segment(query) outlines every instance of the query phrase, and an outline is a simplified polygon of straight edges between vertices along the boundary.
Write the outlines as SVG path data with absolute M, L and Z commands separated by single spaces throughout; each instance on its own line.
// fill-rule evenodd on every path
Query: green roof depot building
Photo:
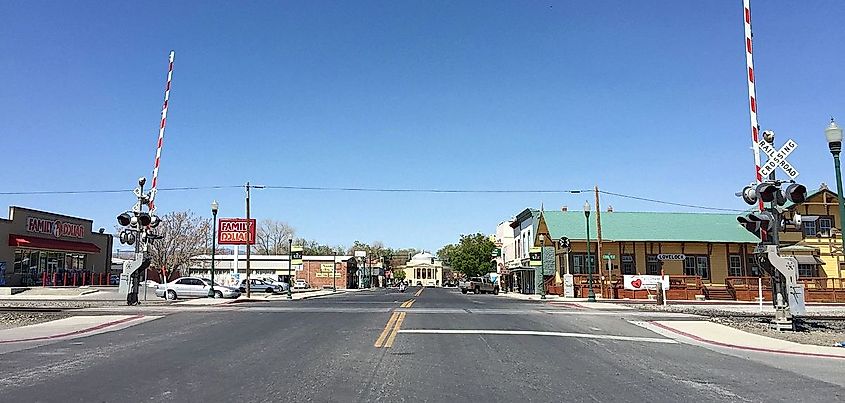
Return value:
M 595 292 L 606 297 L 646 298 L 645 291 L 628 292 L 622 289 L 622 275 L 659 275 L 663 272 L 670 276 L 670 299 L 693 299 L 697 295 L 705 295 L 711 299 L 734 299 L 725 287 L 730 278 L 747 278 L 759 276 L 759 270 L 753 259 L 753 249 L 760 240 L 739 225 L 734 214 L 673 213 L 651 212 L 617 212 L 609 211 L 600 213 L 601 243 L 597 243 L 596 211 L 590 215 L 590 244 Z M 543 211 L 539 219 L 535 246 L 542 246 L 543 237 L 548 236 L 546 246 L 555 245 L 555 275 L 546 277 L 547 285 L 560 284 L 560 277 L 567 272 L 575 275 L 577 296 L 585 296 L 588 270 L 586 218 L 583 211 Z M 571 240 L 571 250 L 566 254 L 557 241 L 564 236 Z M 658 255 L 671 255 L 673 260 L 661 260 Z

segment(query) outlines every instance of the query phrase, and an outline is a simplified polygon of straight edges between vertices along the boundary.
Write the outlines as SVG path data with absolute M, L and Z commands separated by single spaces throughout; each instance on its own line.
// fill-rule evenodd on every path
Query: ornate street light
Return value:
M 213 226 L 212 254 L 211 269 L 211 281 L 210 288 L 208 292 L 208 297 L 213 298 L 216 296 L 214 288 L 215 261 L 216 243 L 216 225 L 217 221 L 216 218 L 219 208 L 219 203 L 215 200 L 211 204 L 211 209 L 213 216 L 212 226 Z
M 835 122 L 832 117 L 829 126 L 825 129 L 825 133 L 831 153 L 834 159 L 838 198 L 840 230 L 842 241 L 843 252 L 845 252 L 845 226 L 842 221 L 845 220 L 845 201 L 843 201 L 843 194 L 840 161 L 840 154 L 842 146 L 843 135 L 843 131 Z
M 584 211 L 586 222 L 586 246 L 587 252 L 586 263 L 588 270 L 589 281 L 589 285 L 588 302 L 596 302 L 596 298 L 593 287 L 593 277 L 591 261 L 590 238 L 589 223 L 589 219 L 591 207 L 589 202 L 585 202 L 584 207 Z

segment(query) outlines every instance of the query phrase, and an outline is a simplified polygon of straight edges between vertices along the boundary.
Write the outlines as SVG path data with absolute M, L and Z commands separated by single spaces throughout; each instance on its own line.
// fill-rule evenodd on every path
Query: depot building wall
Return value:
M 615 279 L 624 274 L 660 274 L 661 269 L 668 275 L 696 275 L 699 271 L 685 271 L 685 260 L 665 260 L 649 266 L 649 257 L 655 258 L 661 254 L 682 254 L 689 258 L 696 258 L 696 264 L 703 263 L 698 258 L 706 258 L 706 270 L 702 279 L 703 283 L 724 284 L 727 276 L 734 275 L 751 275 L 752 269 L 747 259 L 753 251 L 753 244 L 732 243 L 680 242 L 608 242 L 602 241 L 602 255 L 615 255 L 612 261 L 612 274 Z M 579 257 L 586 257 L 586 241 L 572 241 L 569 256 L 570 273 L 577 274 L 573 270 Z M 601 267 L 595 269 L 594 274 L 607 275 L 607 260 L 602 260 L 600 264 L 596 259 L 596 265 Z M 562 249 L 556 248 L 557 268 L 559 271 L 566 260 Z M 730 256 L 738 257 L 740 263 L 739 270 L 730 271 Z M 597 249 L 597 242 L 590 242 L 591 255 L 595 256 Z M 623 269 L 630 270 L 623 273 Z

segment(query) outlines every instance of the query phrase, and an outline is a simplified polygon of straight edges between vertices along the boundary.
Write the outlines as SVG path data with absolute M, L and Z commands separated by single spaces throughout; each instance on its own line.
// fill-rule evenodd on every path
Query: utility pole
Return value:
M 597 249 L 596 260 L 601 273 L 603 266 L 602 241 L 601 210 L 599 196 L 599 189 L 597 185 L 595 187 L 596 215 L 597 243 Z M 612 295 L 610 280 L 610 270 L 608 270 L 604 277 L 606 277 L 608 293 Z M 605 283 L 604 278 L 600 278 L 602 286 L 602 294 L 604 294 Z M 608 298 L 607 294 L 602 297 Z M 608 263 L 610 263 L 610 259 L 608 259 Z
M 248 232 L 246 246 L 246 286 L 247 298 L 250 298 L 251 294 L 250 269 L 250 261 L 251 247 L 249 238 L 252 230 L 253 229 L 248 227 L 251 225 L 250 214 L 250 185 L 249 180 L 246 184 L 246 217 L 248 228 Z
M 287 299 L 292 299 L 292 288 L 294 284 L 292 273 L 292 267 L 293 263 L 292 254 L 292 236 L 289 240 L 289 258 L 288 277 L 289 287 L 288 285 Z

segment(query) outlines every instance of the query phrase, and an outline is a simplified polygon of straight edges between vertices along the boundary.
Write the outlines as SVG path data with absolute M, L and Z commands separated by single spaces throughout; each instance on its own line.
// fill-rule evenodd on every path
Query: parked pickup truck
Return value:
M 470 292 L 477 294 L 492 293 L 497 295 L 499 292 L 499 286 L 495 284 L 487 277 L 473 277 L 466 281 L 459 282 L 459 286 L 463 294 Z

